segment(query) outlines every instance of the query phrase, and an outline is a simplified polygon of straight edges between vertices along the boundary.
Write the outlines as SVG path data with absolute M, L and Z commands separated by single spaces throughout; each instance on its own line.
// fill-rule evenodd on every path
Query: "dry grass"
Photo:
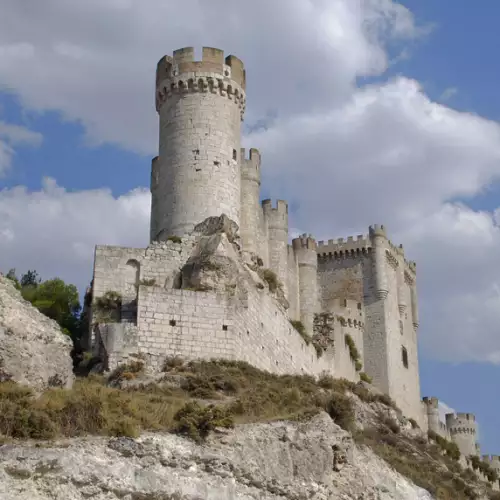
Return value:
M 165 378 L 180 380 L 180 387 L 152 384 L 125 389 L 117 389 L 107 385 L 138 376 L 142 368 L 140 362 L 121 367 L 108 377 L 94 376 L 78 379 L 72 390 L 52 388 L 36 400 L 30 390 L 8 381 L 0 383 L 0 439 L 46 439 L 87 435 L 137 436 L 141 430 L 176 432 L 201 442 L 216 427 L 231 427 L 235 424 L 279 420 L 304 420 L 324 409 L 338 425 L 352 432 L 358 444 L 365 444 L 398 471 L 420 486 L 435 494 L 439 491 L 454 500 L 475 499 L 470 483 L 476 483 L 471 471 L 464 471 L 452 457 L 453 453 L 443 456 L 443 448 L 437 444 L 429 444 L 425 438 L 411 439 L 402 433 L 396 421 L 380 414 L 378 427 L 357 431 L 352 401 L 346 392 L 351 392 L 367 403 L 380 403 L 396 409 L 394 402 L 387 396 L 374 394 L 361 384 L 325 376 L 316 381 L 310 376 L 275 375 L 261 371 L 243 362 L 219 361 L 201 361 L 186 363 L 175 357 L 164 363 Z

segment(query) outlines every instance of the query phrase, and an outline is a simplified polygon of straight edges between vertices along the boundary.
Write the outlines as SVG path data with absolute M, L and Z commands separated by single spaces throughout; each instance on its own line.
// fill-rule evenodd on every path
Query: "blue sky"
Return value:
M 35 135 L 21 140 L 18 132 L 0 132 L 0 137 L 13 153 L 10 162 L 0 157 L 0 269 L 36 267 L 45 278 L 58 274 L 82 288 L 90 281 L 93 244 L 100 243 L 138 245 L 146 242 L 150 165 L 157 142 L 153 103 L 154 65 L 163 54 L 186 45 L 210 45 L 223 47 L 244 59 L 249 74 L 247 123 L 265 122 L 268 126 L 248 134 L 244 144 L 261 148 L 264 172 L 263 197 L 286 197 L 291 205 L 293 229 L 315 233 L 319 239 L 366 232 L 368 224 L 384 222 L 418 265 L 421 300 L 421 395 L 437 396 L 458 411 L 475 413 L 481 427 L 482 452 L 500 455 L 500 438 L 496 423 L 500 352 L 498 285 L 500 281 L 499 234 L 494 213 L 500 205 L 498 131 L 500 103 L 497 98 L 499 74 L 496 52 L 500 39 L 496 25 L 500 7 L 494 0 L 483 1 L 479 10 L 474 3 L 401 1 L 409 11 L 393 10 L 394 2 L 380 2 L 367 19 L 377 18 L 377 38 L 363 32 L 363 8 L 352 8 L 358 2 L 314 2 L 314 10 L 301 0 L 282 3 L 279 10 L 256 1 L 253 12 L 241 2 L 232 3 L 234 24 L 219 34 L 207 29 L 214 14 L 201 8 L 189 27 L 181 21 L 190 17 L 180 11 L 175 23 L 167 16 L 168 4 L 146 14 L 138 2 L 125 0 L 77 3 L 48 0 L 39 20 L 26 18 L 13 0 L 0 0 L 10 22 L 0 28 L 0 123 L 19 126 Z M 55 178 L 58 188 L 46 188 L 45 177 Z M 306 19 L 322 29 L 308 30 Z M 217 0 L 221 16 L 227 3 Z M 178 10 L 195 8 L 192 0 Z M 283 27 L 271 21 L 279 14 Z

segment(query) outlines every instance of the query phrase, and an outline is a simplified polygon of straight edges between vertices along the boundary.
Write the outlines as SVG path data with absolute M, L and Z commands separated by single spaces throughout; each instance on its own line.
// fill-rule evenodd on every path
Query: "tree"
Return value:
M 22 287 L 21 286 L 18 279 L 17 280 L 16 271 L 13 267 L 12 269 L 10 269 L 6 275 L 6 278 L 12 281 L 17 289 L 19 289 Z
M 38 286 L 41 282 L 41 280 L 38 274 L 35 270 L 28 270 L 21 278 L 20 283 L 22 287 L 30 286 L 34 286 L 34 287 Z
M 64 281 L 58 278 L 54 278 L 40 283 L 34 286 L 32 284 L 28 285 L 22 289 L 26 295 L 25 299 L 30 301 L 39 311 L 58 322 L 64 331 L 72 336 L 77 335 L 79 324 L 79 314 L 81 309 L 77 287 L 71 284 L 67 285 Z

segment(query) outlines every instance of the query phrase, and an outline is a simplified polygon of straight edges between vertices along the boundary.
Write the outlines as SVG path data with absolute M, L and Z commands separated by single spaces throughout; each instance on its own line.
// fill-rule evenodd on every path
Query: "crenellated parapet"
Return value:
M 241 168 L 241 174 L 242 180 L 246 180 L 251 181 L 257 183 L 260 187 L 261 179 L 261 156 L 259 150 L 255 148 L 251 148 L 249 151 L 248 158 L 246 156 L 246 152 L 245 148 L 240 148 Z
M 271 199 L 267 199 L 262 201 L 262 209 L 267 222 L 268 229 L 275 229 L 286 230 L 288 234 L 288 205 L 286 201 L 282 200 L 277 200 L 275 208 Z
M 246 102 L 245 90 L 246 84 L 246 76 L 243 62 L 232 54 L 224 58 L 223 50 L 207 47 L 202 47 L 202 61 L 194 61 L 194 47 L 188 47 L 174 51 L 173 56 L 165 56 L 158 62 L 156 76 L 156 108 L 158 112 L 162 106 L 172 95 L 197 92 L 216 94 L 234 101 L 240 109 L 241 120 L 243 120 Z
M 355 239 L 352 235 L 347 238 L 348 239 L 340 238 L 336 240 L 331 239 L 327 241 L 319 241 L 317 249 L 318 257 L 323 260 L 330 259 L 341 259 L 354 258 L 362 256 L 368 256 L 371 252 L 371 242 L 368 236 L 359 235 Z

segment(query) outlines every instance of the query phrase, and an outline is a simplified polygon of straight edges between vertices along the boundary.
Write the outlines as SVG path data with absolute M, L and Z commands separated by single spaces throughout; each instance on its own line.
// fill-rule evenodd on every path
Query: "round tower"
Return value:
M 174 51 L 173 56 L 166 56 L 159 61 L 156 74 L 156 108 L 159 115 L 160 125 L 156 188 L 153 192 L 153 202 L 156 234 L 151 236 L 152 241 L 173 235 L 182 236 L 208 217 L 224 214 L 240 225 L 240 157 L 241 123 L 243 119 L 245 104 L 245 72 L 242 61 L 233 56 L 224 57 L 223 50 L 204 47 L 201 61 L 194 61 L 194 49 L 189 47 Z
M 427 415 L 428 419 L 428 428 L 429 430 L 441 435 L 442 434 L 440 426 L 439 406 L 439 402 L 437 398 L 433 397 L 424 397 L 423 400 L 426 406 Z
M 261 164 L 261 156 L 257 149 L 252 148 L 249 152 L 249 158 L 245 158 L 245 149 L 241 149 L 240 157 L 241 159 L 241 195 L 240 234 L 243 250 L 249 252 L 258 254 L 259 248 L 258 241 L 260 229 L 260 219 L 259 215 L 260 211 L 260 196 L 261 174 L 260 166 Z
M 384 300 L 388 294 L 388 286 L 386 272 L 386 252 L 387 238 L 385 229 L 383 225 L 374 225 L 369 228 L 369 234 L 373 250 L 372 253 L 375 291 L 376 298 Z
M 396 257 L 398 262 L 397 276 L 398 294 L 398 308 L 401 315 L 403 315 L 407 308 L 407 303 L 405 281 L 404 273 L 405 267 L 405 261 L 403 245 L 398 246 L 400 247 L 395 248 Z
M 281 282 L 286 296 L 287 296 L 288 280 L 288 206 L 286 202 L 282 200 L 277 200 L 276 208 L 273 208 L 271 200 L 267 199 L 262 201 L 262 209 L 264 216 L 264 220 L 267 227 L 269 254 L 269 267 L 274 271 Z
M 297 258 L 299 278 L 299 299 L 300 319 L 309 335 L 313 336 L 314 315 L 316 311 L 317 303 L 317 260 L 316 241 L 309 235 L 304 234 L 298 238 L 293 239 L 292 245 Z
M 479 454 L 478 453 L 476 445 L 477 437 L 477 431 L 475 417 L 473 414 L 467 413 L 458 413 L 456 414 L 450 413 L 446 415 L 446 423 L 452 439 L 457 445 L 462 455 L 466 457 Z

